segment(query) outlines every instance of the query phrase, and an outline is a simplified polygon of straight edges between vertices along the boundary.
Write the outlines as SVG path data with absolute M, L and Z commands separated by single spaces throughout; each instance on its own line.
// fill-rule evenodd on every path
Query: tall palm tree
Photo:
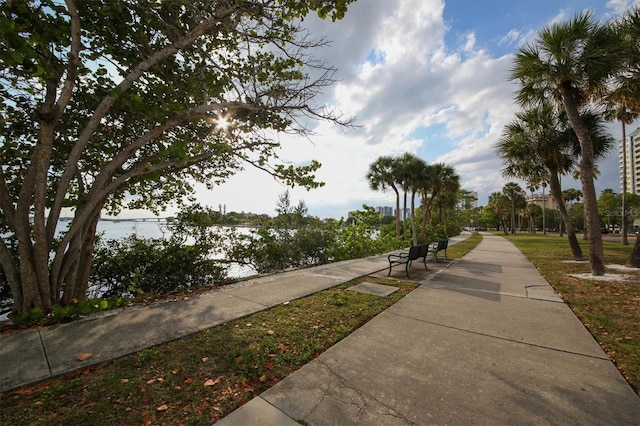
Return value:
M 515 234 L 515 219 L 516 205 L 522 196 L 522 189 L 519 184 L 513 182 L 509 182 L 504 185 L 502 191 L 504 195 L 508 198 L 511 204 L 511 234 Z
M 570 225 L 570 219 L 561 196 L 561 186 L 559 176 L 569 171 L 574 167 L 576 159 L 571 139 L 566 137 L 566 126 L 561 122 L 561 117 L 550 104 L 545 104 L 540 106 L 527 109 L 516 114 L 516 119 L 506 126 L 497 147 L 497 154 L 507 166 L 503 170 L 503 175 L 525 179 L 531 176 L 545 177 L 549 182 L 551 194 L 555 201 L 563 221 L 566 225 L 569 242 L 575 260 L 584 260 L 582 250 Z
M 460 178 L 453 167 L 442 163 L 435 163 L 428 166 L 425 172 L 428 177 L 424 179 L 431 184 L 421 189 L 422 202 L 423 206 L 423 218 L 420 238 L 423 240 L 426 238 L 426 231 L 429 221 L 432 205 L 437 196 L 443 193 L 457 193 L 460 188 Z
M 411 200 L 410 209 L 412 237 L 413 244 L 414 246 L 418 244 L 418 238 L 415 219 L 415 198 L 425 183 L 423 179 L 425 175 L 425 171 L 427 168 L 427 163 L 423 160 L 417 157 L 414 157 L 404 165 L 408 178 L 408 185 L 411 192 Z
M 396 158 L 394 162 L 394 175 L 396 182 L 403 189 L 403 214 L 402 219 L 404 233 L 406 230 L 406 226 L 407 198 L 408 194 L 411 190 L 413 181 L 414 181 L 422 166 L 423 161 L 411 153 L 407 152 Z
M 607 82 L 621 67 L 627 52 L 620 38 L 610 25 L 603 25 L 595 21 L 592 12 L 588 11 L 578 15 L 571 21 L 558 23 L 544 27 L 539 33 L 534 43 L 520 49 L 516 56 L 511 72 L 510 78 L 519 82 L 520 88 L 517 94 L 517 100 L 524 105 L 541 103 L 548 99 L 556 99 L 560 102 L 579 141 L 581 150 L 580 166 L 589 241 L 589 257 L 592 275 L 604 275 L 604 265 L 602 239 L 600 232 L 600 219 L 598 214 L 596 193 L 593 179 L 594 153 L 593 141 L 586 125 L 580 116 L 579 111 Z
M 504 234 L 507 235 L 506 215 L 510 212 L 511 203 L 508 197 L 502 193 L 498 192 L 495 192 L 489 195 L 488 201 L 488 205 L 493 208 L 499 217 Z
M 613 79 L 613 88 L 606 90 L 603 97 L 608 110 L 608 117 L 621 122 L 622 134 L 621 144 L 623 169 L 622 192 L 622 217 L 626 219 L 628 210 L 627 199 L 627 162 L 626 139 L 626 125 L 631 124 L 640 114 L 640 7 L 636 7 L 615 24 L 620 34 L 620 38 L 625 41 L 628 51 L 626 58 L 626 64 Z M 622 220 L 622 245 L 628 245 L 628 228 L 627 220 Z
M 393 190 L 396 196 L 396 204 L 395 223 L 396 227 L 395 232 L 396 237 L 400 235 L 400 194 L 396 182 L 394 174 L 395 166 L 395 159 L 390 156 L 381 156 L 372 163 L 370 165 L 366 176 L 371 189 L 385 191 L 389 188 Z

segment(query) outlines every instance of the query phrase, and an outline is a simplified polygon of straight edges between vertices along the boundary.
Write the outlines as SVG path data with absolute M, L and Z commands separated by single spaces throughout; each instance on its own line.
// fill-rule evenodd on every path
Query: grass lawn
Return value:
M 367 277 L 366 281 L 397 286 L 400 290 L 385 298 L 346 290 L 364 279 L 359 279 L 187 337 L 126 356 L 113 361 L 0 395 L 0 425 L 55 425 L 88 424 L 96 425 L 133 424 L 209 425 L 213 423 L 304 365 L 413 290 L 417 283 Z M 448 248 L 449 257 L 461 257 L 479 243 L 481 236 L 473 236 Z
M 524 234 L 506 236 L 527 256 L 589 330 L 634 389 L 640 396 L 640 270 L 617 270 L 608 265 L 624 265 L 636 240 L 630 238 L 630 245 L 624 247 L 619 240 L 604 240 L 605 274 L 627 275 L 628 279 L 612 281 L 602 281 L 573 278 L 569 274 L 590 273 L 589 262 L 572 263 L 573 259 L 566 236 L 562 238 L 556 235 Z M 585 241 L 578 235 L 584 255 L 588 257 L 588 247 Z

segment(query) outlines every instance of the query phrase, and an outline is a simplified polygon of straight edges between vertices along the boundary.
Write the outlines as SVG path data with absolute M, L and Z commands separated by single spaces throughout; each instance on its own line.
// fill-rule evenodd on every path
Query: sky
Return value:
M 232 211 L 274 215 L 278 196 L 288 190 L 293 204 L 304 201 L 310 214 L 322 218 L 346 218 L 349 211 L 361 209 L 363 204 L 371 206 L 395 206 L 395 193 L 370 190 L 366 176 L 370 164 L 382 155 L 398 156 L 408 151 L 429 163 L 443 162 L 454 167 L 461 179 L 462 189 L 478 192 L 478 205 L 486 205 L 489 194 L 500 190 L 508 180 L 499 173 L 505 167 L 496 156 L 495 147 L 506 124 L 512 120 L 519 109 L 513 102 L 516 85 L 508 80 L 508 73 L 517 50 L 536 38 L 537 30 L 550 23 L 566 20 L 589 8 L 599 19 L 607 20 L 621 14 L 639 0 L 539 0 L 533 1 L 493 0 L 359 0 L 351 4 L 344 20 L 333 22 L 310 16 L 303 21 L 315 38 L 326 37 L 331 43 L 313 54 L 338 69 L 336 84 L 326 90 L 316 101 L 335 107 L 346 116 L 354 117 L 357 128 L 343 128 L 328 122 L 318 122 L 310 138 L 281 136 L 280 157 L 293 164 L 306 164 L 315 158 L 323 165 L 315 176 L 325 183 L 324 187 L 307 191 L 301 188 L 288 188 L 260 170 L 246 169 L 212 190 L 197 185 L 196 197 L 200 204 L 214 208 L 224 204 L 227 212 Z M 596 191 L 609 188 L 619 193 L 618 149 L 598 164 L 601 173 L 596 182 Z M 610 132 L 618 141 L 621 137 L 620 123 L 611 123 Z M 565 177 L 563 187 L 581 188 L 579 183 Z M 627 127 L 629 132 L 640 125 L 640 120 Z M 145 215 L 130 211 L 129 215 Z

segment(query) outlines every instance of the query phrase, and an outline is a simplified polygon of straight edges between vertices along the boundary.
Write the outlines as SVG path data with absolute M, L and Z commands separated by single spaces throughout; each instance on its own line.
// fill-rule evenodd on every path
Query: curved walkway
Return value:
M 550 424 L 637 425 L 640 414 L 640 400 L 582 324 L 514 245 L 501 237 L 485 234 L 482 243 L 462 259 L 454 262 L 428 263 L 429 271 L 415 264 L 410 277 L 423 285 L 307 365 L 219 422 L 223 425 L 274 425 L 401 424 Z M 0 391 L 15 388 L 171 340 L 367 275 L 386 276 L 388 264 L 384 255 L 252 279 L 242 284 L 179 301 L 129 309 L 77 322 L 0 336 Z M 391 275 L 404 280 L 404 268 L 396 267 Z M 81 353 L 92 353 L 92 358 L 80 362 L 74 357 Z
M 639 425 L 640 400 L 593 338 L 533 266 L 510 242 L 498 236 L 485 234 L 482 242 L 465 257 L 435 274 L 426 272 L 418 278 L 423 285 L 292 375 L 217 423 L 224 425 L 413 425 L 446 424 L 483 425 L 522 424 Z

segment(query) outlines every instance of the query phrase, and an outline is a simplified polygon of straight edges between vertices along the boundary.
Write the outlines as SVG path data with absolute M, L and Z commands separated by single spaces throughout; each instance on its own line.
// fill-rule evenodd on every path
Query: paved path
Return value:
M 106 361 L 203 330 L 323 290 L 388 267 L 388 263 L 385 256 L 376 256 L 362 259 L 340 262 L 252 279 L 214 291 L 197 295 L 183 300 L 115 310 L 83 320 L 49 327 L 27 330 L 12 334 L 0 336 L 0 392 L 33 383 L 91 365 Z M 77 360 L 76 356 L 84 353 L 92 354 L 91 358 L 82 362 Z
M 506 424 L 584 424 L 639 425 L 640 400 L 587 331 L 536 270 L 512 244 L 502 238 L 485 234 L 483 242 L 463 259 L 450 264 L 429 262 L 429 271 L 416 264 L 411 269 L 411 277 L 423 285 L 298 371 L 220 421 L 221 425 L 308 425 Z M 218 292 L 207 293 L 180 301 L 121 311 L 73 323 L 0 336 L 0 390 L 10 389 L 110 359 L 195 332 L 365 275 L 386 276 L 388 264 L 384 255 L 259 278 Z M 77 361 L 74 356 L 84 352 L 94 354 L 88 361 Z M 404 279 L 404 268 L 395 267 L 391 276 Z
M 640 425 L 640 400 L 589 333 L 525 257 L 509 242 L 501 237 L 485 234 L 482 243 L 461 260 L 437 273 L 423 272 L 418 279 L 423 285 L 305 366 L 219 422 L 222 426 L 245 425 L 417 425 L 443 424 L 464 425 L 538 424 L 575 425 Z

